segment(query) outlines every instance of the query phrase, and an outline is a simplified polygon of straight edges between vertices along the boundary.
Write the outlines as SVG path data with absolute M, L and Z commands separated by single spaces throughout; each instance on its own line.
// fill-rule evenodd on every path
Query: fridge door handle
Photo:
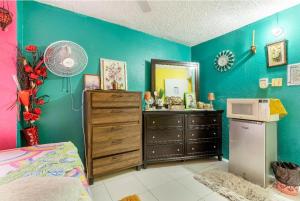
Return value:
M 250 129 L 249 128 L 248 126 L 242 126 L 240 127 L 246 130 Z

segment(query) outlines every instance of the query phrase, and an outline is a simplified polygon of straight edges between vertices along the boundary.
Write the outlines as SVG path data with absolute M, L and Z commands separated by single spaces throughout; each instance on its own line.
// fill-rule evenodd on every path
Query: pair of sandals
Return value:
M 289 186 L 282 183 L 278 181 L 277 180 L 274 184 L 274 187 L 281 192 L 285 194 L 293 196 L 297 196 L 299 192 L 299 187 L 297 186 Z

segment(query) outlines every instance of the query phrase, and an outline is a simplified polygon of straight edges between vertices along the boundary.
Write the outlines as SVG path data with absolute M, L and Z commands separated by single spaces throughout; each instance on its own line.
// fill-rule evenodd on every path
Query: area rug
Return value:
M 132 195 L 128 196 L 120 200 L 121 201 L 141 201 L 137 195 Z
M 242 178 L 227 172 L 216 170 L 209 170 L 211 171 L 206 171 L 196 175 L 194 177 L 196 180 L 210 188 L 212 190 L 227 198 L 232 201 L 272 201 L 269 191 L 257 185 L 251 183 L 247 181 Z

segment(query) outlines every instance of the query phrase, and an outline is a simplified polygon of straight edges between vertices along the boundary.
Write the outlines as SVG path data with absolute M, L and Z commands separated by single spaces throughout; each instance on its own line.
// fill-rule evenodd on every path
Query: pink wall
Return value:
M 16 27 L 16 1 L 8 1 L 10 10 L 13 14 L 13 22 L 8 26 L 8 30 L 4 31 L 0 30 L 0 150 L 3 149 L 13 148 L 16 147 L 16 123 L 17 125 L 16 116 L 16 107 L 12 110 L 8 110 L 8 108 L 16 99 L 16 86 L 12 78 L 12 75 L 16 74 L 16 50 L 17 46 Z M 3 2 L 1 0 L 0 5 L 1 7 Z

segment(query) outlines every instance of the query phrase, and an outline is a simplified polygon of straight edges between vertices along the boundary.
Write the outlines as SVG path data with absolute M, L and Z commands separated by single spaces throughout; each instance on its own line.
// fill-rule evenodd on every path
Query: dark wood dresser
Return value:
M 92 184 L 94 177 L 100 176 L 112 172 L 136 166 L 139 169 L 142 164 L 142 119 L 141 92 L 107 91 L 93 90 L 85 92 L 85 99 L 84 103 L 85 107 L 85 129 L 86 151 L 86 164 L 87 176 L 90 184 Z
M 143 153 L 144 166 L 146 169 L 147 164 L 168 161 L 186 160 L 214 156 L 218 156 L 218 160 L 222 160 L 222 116 L 223 110 L 217 110 L 215 111 L 147 111 L 143 112 L 143 143 L 144 155 Z

